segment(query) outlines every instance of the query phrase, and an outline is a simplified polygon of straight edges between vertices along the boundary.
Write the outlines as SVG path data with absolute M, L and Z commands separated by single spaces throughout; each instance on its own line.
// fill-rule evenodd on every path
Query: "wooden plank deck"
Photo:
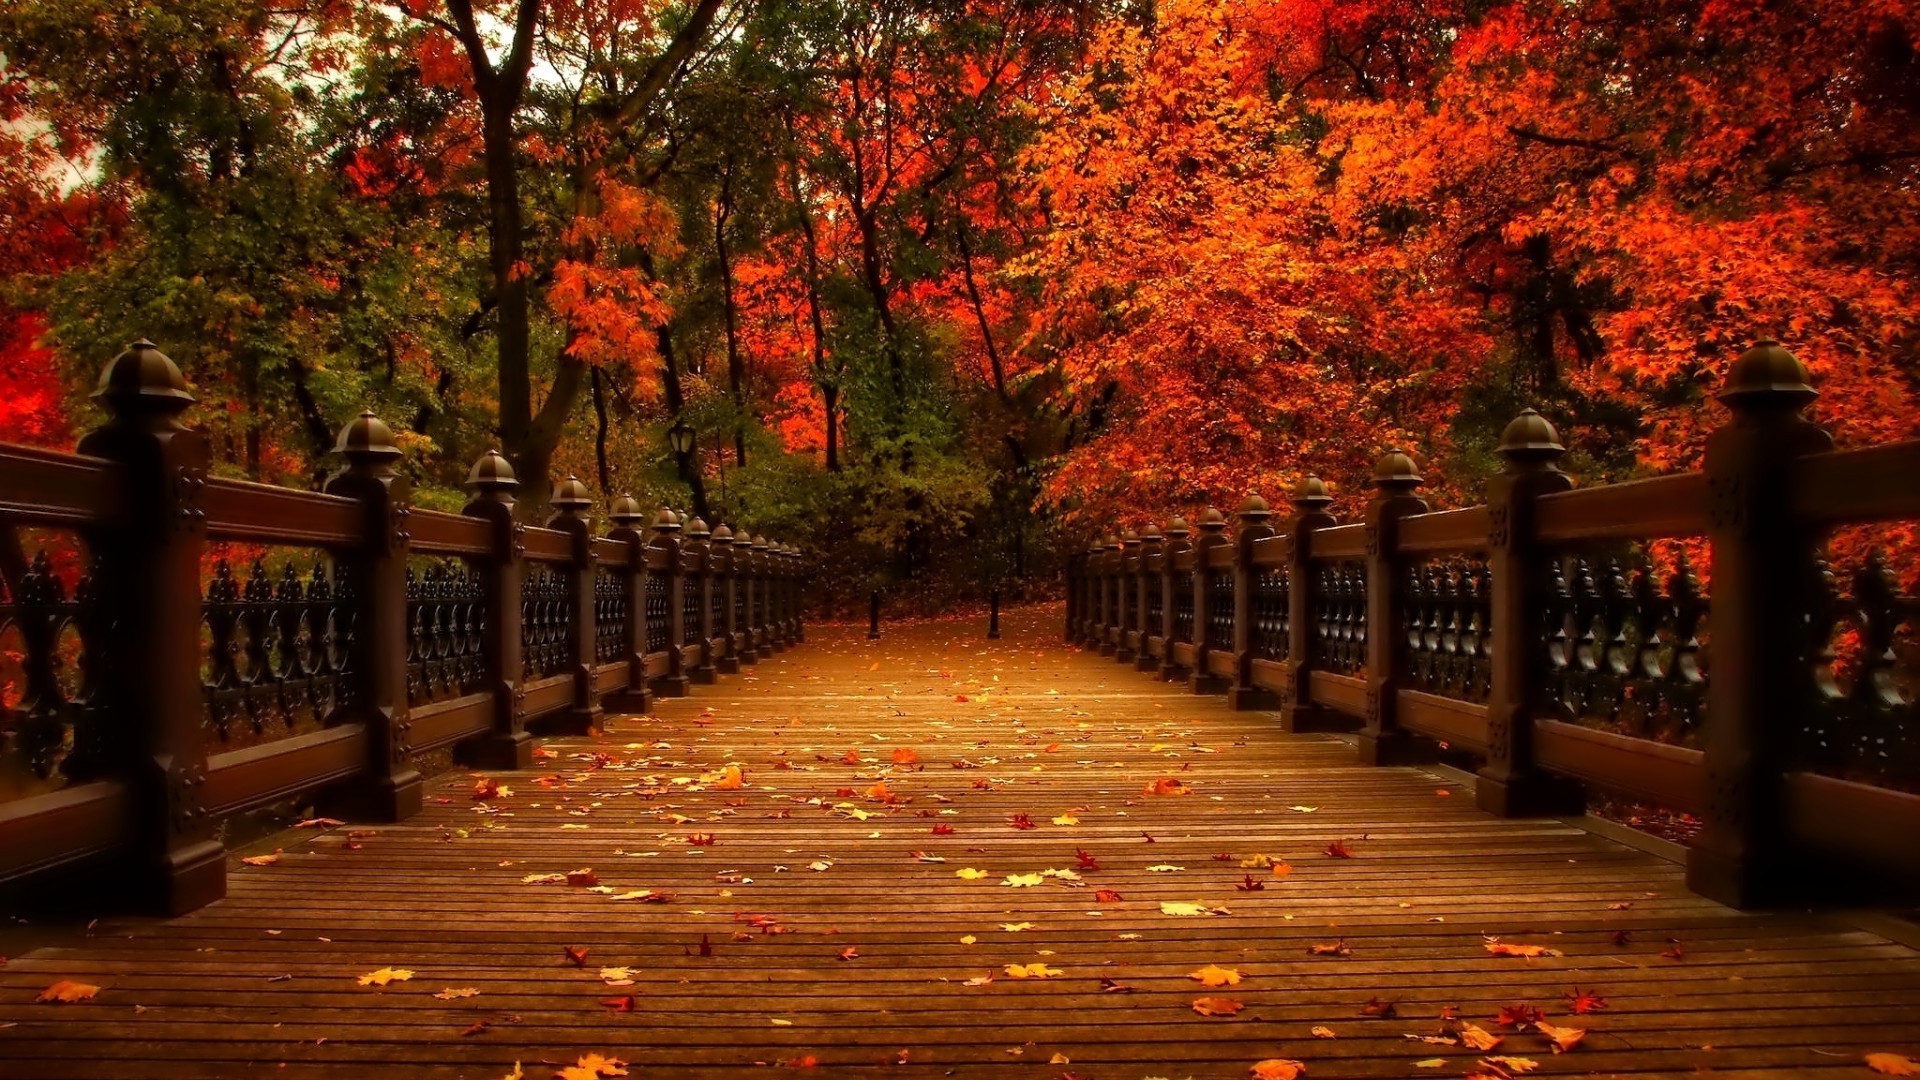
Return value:
M 590 1053 L 624 1060 L 633 1076 L 728 1077 L 817 1063 L 808 1075 L 1244 1078 L 1263 1059 L 1300 1059 L 1311 1076 L 1465 1077 L 1486 1054 L 1408 1038 L 1455 1032 L 1443 1009 L 1505 1039 L 1492 1053 L 1528 1057 L 1546 1074 L 1862 1075 L 1870 1050 L 1920 1056 L 1920 954 L 1831 916 L 1740 914 L 1685 893 L 1678 867 L 1555 821 L 1501 821 L 1478 813 L 1462 785 L 1421 769 L 1365 769 L 1337 737 L 1280 735 L 1269 714 L 1241 713 L 1059 644 L 1057 607 L 1012 613 L 1005 641 L 986 642 L 971 622 L 894 626 L 874 645 L 856 628 L 810 627 L 808 644 L 643 717 L 611 718 L 601 738 L 549 740 L 540 770 L 496 777 L 512 793 L 477 802 L 471 775 L 443 777 L 425 815 L 395 826 L 301 830 L 276 837 L 277 864 L 235 867 L 229 899 L 176 921 L 113 919 L 0 967 L 0 1077 L 370 1077 L 546 1078 Z M 1523 1002 L 1588 1035 L 1568 1053 L 1495 1022 L 1500 1006 Z M 37 1004 L 33 997 L 60 978 L 102 986 L 89 1003 Z M 1563 952 L 1533 959 L 1491 955 L 1486 936 Z M 1239 971 L 1240 984 L 1209 990 L 1188 976 L 1209 964 Z M 1605 1011 L 1573 1017 L 1563 996 L 1577 987 L 1605 997 Z M 1202 1017 L 1190 1006 L 1208 995 L 1245 1003 L 1237 1017 Z M 609 890 L 523 880 L 587 868 Z M 357 977 L 387 967 L 411 969 L 411 980 L 363 987 Z M 1291 874 L 1241 866 L 1256 853 L 1285 857 Z M 1058 977 L 1012 979 L 1005 965 L 1046 964 Z M 1014 887 L 1006 878 L 1055 870 L 1081 875 Z M 1228 909 L 1219 915 L 1167 915 L 1162 902 Z M 743 771 L 738 791 L 712 780 L 730 763 Z M 1191 788 L 1191 794 L 1144 795 L 1160 779 Z M 663 904 L 619 897 L 642 889 L 674 894 Z M 1369 1001 L 1392 1002 L 1394 1016 L 1362 1016 Z M 1341 942 L 1350 955 L 1310 955 L 1310 947 Z

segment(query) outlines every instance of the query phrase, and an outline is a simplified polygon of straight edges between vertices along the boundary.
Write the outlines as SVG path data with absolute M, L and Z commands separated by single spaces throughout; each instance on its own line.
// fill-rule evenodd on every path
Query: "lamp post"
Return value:
M 696 434 L 693 428 L 681 420 L 677 420 L 667 431 L 668 443 L 673 452 L 683 458 L 693 451 L 696 439 Z

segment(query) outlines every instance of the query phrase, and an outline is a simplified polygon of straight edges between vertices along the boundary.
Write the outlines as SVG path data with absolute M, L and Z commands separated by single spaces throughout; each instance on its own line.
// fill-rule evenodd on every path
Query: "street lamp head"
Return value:
M 690 453 L 694 449 L 696 435 L 695 431 L 683 421 L 678 420 L 667 430 L 667 436 L 670 447 L 675 454 L 682 455 Z

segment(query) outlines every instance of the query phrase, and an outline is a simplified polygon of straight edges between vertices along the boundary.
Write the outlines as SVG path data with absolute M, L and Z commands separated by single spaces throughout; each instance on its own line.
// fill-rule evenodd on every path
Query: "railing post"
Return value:
M 1116 534 L 1109 534 L 1103 541 L 1103 546 L 1098 556 L 1100 589 L 1102 598 L 1099 655 L 1106 658 L 1115 655 L 1117 630 L 1120 618 L 1119 587 L 1121 540 Z
M 759 617 L 757 611 L 760 565 L 763 560 L 760 550 L 751 534 L 744 531 L 737 536 L 732 550 L 737 586 L 740 591 L 744 625 L 735 628 L 739 646 L 739 660 L 744 664 L 755 664 L 759 658 Z
M 1831 438 L 1802 414 L 1816 395 L 1799 360 L 1776 342 L 1763 339 L 1734 362 L 1717 397 L 1731 411 L 1731 420 L 1707 437 L 1705 469 L 1709 501 L 1712 667 L 1708 684 L 1705 747 L 1708 794 L 1704 828 L 1688 855 L 1687 882 L 1692 891 L 1733 906 L 1747 907 L 1787 900 L 1803 885 L 1804 867 L 1789 843 L 1782 813 L 1782 779 L 1795 725 L 1816 710 L 1806 616 L 1811 609 L 1817 531 L 1792 514 L 1788 486 L 1795 458 L 1832 449 Z
M 685 529 L 683 551 L 687 557 L 685 565 L 693 575 L 686 585 L 696 599 L 697 619 L 693 628 L 697 641 L 692 647 L 696 661 L 685 673 L 692 682 L 705 685 L 715 683 L 717 675 L 713 662 L 711 642 L 713 632 L 712 619 L 711 533 L 705 521 L 696 515 Z
M 662 508 L 655 517 L 652 546 L 665 552 L 667 566 L 668 672 L 654 681 L 654 692 L 661 697 L 680 697 L 688 694 L 690 681 L 683 656 L 685 591 L 690 586 L 686 577 L 679 516 L 672 509 Z
M 1257 570 L 1254 564 L 1254 546 L 1256 542 L 1274 536 L 1275 532 L 1268 522 L 1272 515 L 1268 505 L 1261 496 L 1252 493 L 1238 510 L 1238 524 L 1234 540 L 1234 628 L 1233 643 L 1235 675 L 1227 693 L 1229 708 L 1238 711 L 1275 708 L 1279 701 L 1278 696 L 1252 682 L 1252 662 L 1254 655 L 1254 596 L 1257 586 Z
M 470 496 L 461 513 L 487 522 L 490 552 L 479 570 L 484 613 L 482 651 L 492 695 L 492 718 L 488 733 L 457 745 L 456 758 L 468 767 L 505 770 L 530 767 L 532 760 L 532 741 L 524 726 L 524 701 L 520 686 L 522 671 L 522 589 L 523 561 L 522 526 L 515 521 L 513 492 L 519 484 L 509 461 L 497 451 L 490 450 L 474 463 L 466 483 Z
M 1487 755 L 1475 789 L 1478 807 L 1504 817 L 1577 811 L 1582 798 L 1579 787 L 1536 767 L 1533 754 L 1533 712 L 1541 698 L 1544 667 L 1544 587 L 1550 553 L 1538 542 L 1534 503 L 1541 496 L 1572 489 L 1573 481 L 1556 466 L 1565 451 L 1553 426 L 1536 412 L 1527 408 L 1506 427 L 1497 450 L 1503 462 L 1502 471 L 1487 483 L 1489 526 L 1487 565 L 1491 576 L 1490 619 L 1493 647 L 1487 715 Z
M 614 501 L 609 516 L 612 526 L 607 537 L 626 546 L 628 557 L 622 575 L 627 615 L 623 657 L 628 669 L 627 687 L 604 696 L 602 704 L 608 710 L 622 713 L 643 714 L 651 710 L 653 696 L 646 677 L 645 662 L 647 635 L 646 591 L 646 538 L 640 528 L 644 515 L 637 500 L 624 494 Z
M 1365 723 L 1357 739 L 1362 762 L 1377 765 L 1401 763 L 1409 758 L 1410 734 L 1397 723 L 1398 661 L 1404 642 L 1399 630 L 1405 589 L 1397 553 L 1398 523 L 1400 518 L 1426 512 L 1428 503 L 1413 493 L 1423 481 L 1411 457 L 1399 450 L 1390 450 L 1377 461 L 1372 482 L 1377 492 L 1366 508 L 1365 526 L 1367 558 L 1366 637 L 1367 675 Z
M 565 573 L 573 650 L 571 661 L 574 686 L 573 702 L 556 728 L 568 734 L 583 734 L 596 727 L 602 714 L 594 679 L 596 626 L 594 600 L 596 564 L 590 516 L 592 498 L 585 484 L 572 475 L 556 486 L 550 504 L 554 510 L 545 527 L 568 535 L 572 552 Z
M 758 587 L 760 591 L 762 652 L 767 655 L 778 654 L 786 648 L 779 638 L 777 626 L 777 609 L 780 585 L 778 560 L 773 550 L 773 542 L 763 535 L 755 540 L 755 549 L 760 566 Z
M 122 485 L 114 514 L 86 533 L 100 595 L 114 598 L 102 654 L 113 666 L 98 682 L 98 697 L 88 711 L 101 717 L 65 768 L 75 782 L 114 777 L 128 785 L 131 879 L 120 882 L 138 907 L 175 915 L 201 907 L 226 895 L 225 852 L 201 800 L 206 771 L 203 725 L 200 563 L 205 543 L 205 516 L 197 506 L 210 456 L 205 435 L 181 424 L 179 414 L 195 402 L 178 368 L 151 343 L 140 339 L 108 363 L 92 396 L 107 409 L 110 419 L 80 440 L 79 452 L 115 461 Z
M 797 644 L 804 642 L 804 606 L 802 600 L 802 583 L 805 579 L 806 568 L 804 557 L 797 546 L 788 545 L 787 550 L 789 554 L 791 578 L 789 587 L 792 640 Z
M 730 527 L 723 523 L 714 530 L 710 560 L 717 578 L 714 582 L 714 595 L 720 607 L 721 618 L 715 629 L 718 635 L 725 643 L 725 654 L 715 658 L 714 664 L 718 672 L 724 674 L 736 674 L 740 671 L 739 641 L 736 623 L 736 598 L 738 586 L 735 539 Z
M 1136 648 L 1135 669 L 1141 671 L 1155 671 L 1158 667 L 1158 658 L 1152 653 L 1151 640 L 1160 628 L 1149 624 L 1151 612 L 1149 597 L 1161 579 L 1164 538 L 1157 525 L 1149 523 L 1141 530 L 1136 579 L 1135 624 L 1138 628 L 1138 640 Z
M 1191 572 L 1176 569 L 1177 558 L 1193 549 L 1189 539 L 1191 531 L 1183 518 L 1176 516 L 1169 522 L 1164 531 L 1165 540 L 1161 561 L 1162 622 L 1163 651 L 1157 671 L 1162 681 L 1173 681 L 1186 678 L 1187 671 L 1174 660 L 1174 646 L 1176 642 L 1177 610 L 1174 602 L 1176 574 Z
M 1208 507 L 1199 519 L 1200 534 L 1193 543 L 1194 636 L 1195 662 L 1188 681 L 1191 691 L 1197 694 L 1223 692 L 1228 686 L 1228 680 L 1209 672 L 1208 661 L 1212 650 L 1209 644 L 1212 610 L 1210 552 L 1229 543 L 1224 534 L 1227 524 L 1219 509 Z
M 1281 704 L 1281 730 L 1291 732 L 1346 730 L 1350 725 L 1343 715 L 1313 703 L 1310 687 L 1314 641 L 1315 573 L 1311 557 L 1314 533 L 1337 524 L 1337 519 L 1326 509 L 1333 502 L 1325 484 L 1318 477 L 1308 476 L 1298 484 L 1292 498 L 1293 513 L 1289 522 L 1288 669 Z
M 1137 653 L 1129 638 L 1139 623 L 1137 599 L 1141 541 L 1137 533 L 1128 529 L 1122 534 L 1120 551 L 1116 562 L 1117 620 L 1113 657 L 1118 663 L 1131 664 Z
M 358 500 L 363 508 L 363 543 L 344 560 L 352 615 L 352 663 L 359 674 L 354 703 L 340 714 L 338 723 L 356 720 L 367 726 L 369 752 L 365 774 L 333 793 L 328 804 L 342 814 L 395 822 L 418 812 L 423 806 L 423 780 L 412 760 L 406 663 L 409 650 L 405 582 L 409 542 L 405 485 L 396 468 L 402 454 L 394 444 L 389 427 L 366 411 L 340 431 L 335 449 L 348 463 L 327 480 L 325 492 Z

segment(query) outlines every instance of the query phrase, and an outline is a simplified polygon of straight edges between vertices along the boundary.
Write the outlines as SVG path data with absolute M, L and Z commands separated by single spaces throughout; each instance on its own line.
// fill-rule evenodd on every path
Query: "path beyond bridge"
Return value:
M 116 918 L 0 966 L 0 1077 L 582 1077 L 608 1075 L 706 1077 L 771 1074 L 1131 1078 L 1284 1076 L 1299 1061 L 1309 1076 L 1623 1075 L 1867 1075 L 1867 1053 L 1920 1056 L 1920 953 L 1835 915 L 1743 914 L 1687 893 L 1678 866 L 1555 819 L 1503 820 L 1478 812 L 1463 780 L 1417 767 L 1366 768 L 1340 736 L 1281 734 L 1269 713 L 1241 712 L 1060 644 L 1058 607 L 1012 612 L 1002 641 L 954 620 L 891 627 L 874 643 L 856 626 L 809 627 L 809 643 L 641 716 L 607 716 L 600 735 L 544 740 L 532 771 L 446 774 L 430 782 L 427 812 L 397 824 L 297 828 L 235 855 L 227 899 L 175 920 Z M 88 1001 L 35 1002 L 60 981 L 100 988 Z

